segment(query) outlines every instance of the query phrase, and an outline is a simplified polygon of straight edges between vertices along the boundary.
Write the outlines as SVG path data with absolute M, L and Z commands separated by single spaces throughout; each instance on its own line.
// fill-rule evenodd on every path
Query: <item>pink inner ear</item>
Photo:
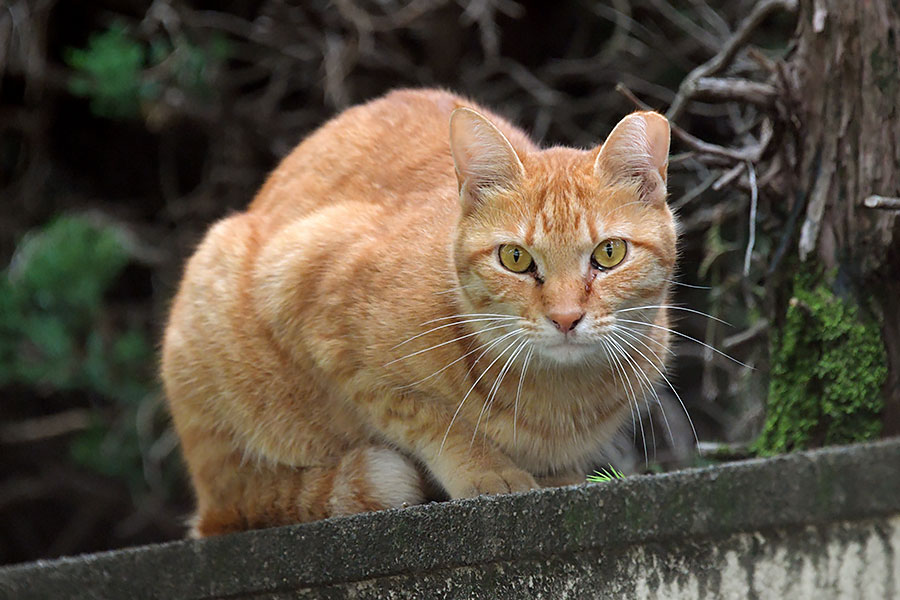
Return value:
M 657 169 L 665 183 L 667 176 L 667 170 L 670 141 L 670 128 L 667 120 L 657 113 L 645 113 L 643 116 L 646 122 L 646 133 L 648 145 L 653 166 Z
M 642 178 L 642 188 L 647 193 L 655 191 L 659 185 L 654 174 L 658 173 L 664 186 L 666 180 L 669 146 L 669 123 L 661 114 L 649 112 L 639 112 L 627 116 L 618 123 L 601 148 L 595 163 L 595 174 L 603 181 L 632 180 L 636 177 Z

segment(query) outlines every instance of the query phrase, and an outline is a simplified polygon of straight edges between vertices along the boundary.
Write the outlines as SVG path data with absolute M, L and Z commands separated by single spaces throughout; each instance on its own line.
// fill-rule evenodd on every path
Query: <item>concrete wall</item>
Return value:
M 763 599 L 900 598 L 900 441 L 894 440 L 656 476 L 635 477 L 622 481 L 430 505 L 192 542 L 183 542 L 0 568 L 0 598 L 422 598 L 756 598 Z

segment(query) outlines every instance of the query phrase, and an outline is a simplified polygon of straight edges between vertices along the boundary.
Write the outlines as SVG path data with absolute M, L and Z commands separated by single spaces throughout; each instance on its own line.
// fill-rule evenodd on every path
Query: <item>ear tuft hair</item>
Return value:
M 646 111 L 634 113 L 625 117 L 618 123 L 602 146 L 595 162 L 594 172 L 598 179 L 605 184 L 635 182 L 639 184 L 641 197 L 650 202 L 664 202 L 670 140 L 670 128 L 667 119 L 658 113 Z
M 516 152 L 504 134 L 486 118 L 476 111 L 469 108 L 457 108 L 450 116 L 450 146 L 457 174 L 462 202 L 475 202 L 489 192 L 511 189 L 524 174 L 524 167 Z

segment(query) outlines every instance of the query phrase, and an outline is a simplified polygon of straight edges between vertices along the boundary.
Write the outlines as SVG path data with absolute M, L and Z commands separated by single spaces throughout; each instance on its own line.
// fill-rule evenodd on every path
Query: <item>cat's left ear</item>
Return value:
M 464 202 L 477 203 L 494 192 L 512 189 L 517 181 L 524 175 L 524 166 L 506 136 L 484 116 L 469 108 L 462 107 L 454 110 L 450 119 L 450 147 L 457 174 L 459 186 Z
M 667 119 L 659 113 L 644 111 L 628 115 L 618 123 L 602 146 L 595 161 L 594 172 L 598 179 L 605 184 L 639 182 L 641 197 L 649 202 L 665 202 L 668 159 L 670 140 L 670 128 Z

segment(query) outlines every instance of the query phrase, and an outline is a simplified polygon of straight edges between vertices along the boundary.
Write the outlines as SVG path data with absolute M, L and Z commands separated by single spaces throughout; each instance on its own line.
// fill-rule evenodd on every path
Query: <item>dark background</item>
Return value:
M 302 137 L 341 109 L 402 86 L 441 86 L 471 96 L 522 126 L 545 145 L 595 146 L 635 104 L 614 89 L 621 81 L 647 104 L 665 111 L 687 72 L 714 55 L 755 2 L 687 0 L 516 2 L 509 0 L 350 1 L 322 2 L 0 0 L 0 415 L 0 564 L 182 537 L 192 502 L 157 378 L 157 346 L 183 263 L 212 221 L 246 205 L 267 174 Z M 754 261 L 748 278 L 742 272 L 747 241 L 749 194 L 740 184 L 711 189 L 729 168 L 701 158 L 675 141 L 670 169 L 670 197 L 682 223 L 679 282 L 704 288 L 678 286 L 676 302 L 729 321 L 730 327 L 687 311 L 679 314 L 678 330 L 739 358 L 755 369 L 740 366 L 691 341 L 680 342 L 669 374 L 703 443 L 727 443 L 739 450 L 757 435 L 764 416 L 767 351 L 759 273 L 767 266 Z M 609 460 L 625 472 L 650 471 L 703 463 L 679 401 L 661 385 L 662 408 L 648 404 L 640 426 L 624 432 Z M 747 140 L 760 115 L 751 105 L 694 102 L 679 119 L 680 126 L 707 140 L 724 144 Z M 755 32 L 751 46 L 773 62 L 788 56 L 794 17 L 776 15 Z M 766 224 L 779 211 L 760 186 L 757 247 L 764 253 L 774 244 Z M 759 77 L 761 61 L 743 51 L 728 74 Z M 673 432 L 669 435 L 660 413 L 664 408 Z

